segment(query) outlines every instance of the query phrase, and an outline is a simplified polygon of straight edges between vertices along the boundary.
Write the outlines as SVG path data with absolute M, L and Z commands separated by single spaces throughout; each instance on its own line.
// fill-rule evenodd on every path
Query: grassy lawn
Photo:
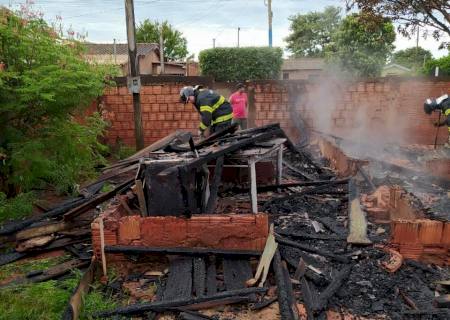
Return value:
M 54 280 L 33 284 L 26 284 L 0 289 L 0 320 L 47 320 L 60 319 L 65 309 L 71 295 L 77 286 L 82 275 L 80 271 L 75 270 L 70 276 L 62 280 Z M 0 267 L 0 282 L 14 275 L 22 275 L 32 271 L 43 270 L 60 263 L 69 257 L 58 257 L 31 261 L 23 263 L 19 262 Z M 81 319 L 90 319 L 89 315 L 100 310 L 110 309 L 117 305 L 112 296 L 106 296 L 104 293 L 104 287 L 99 283 L 94 283 L 91 291 L 84 299 L 84 306 Z

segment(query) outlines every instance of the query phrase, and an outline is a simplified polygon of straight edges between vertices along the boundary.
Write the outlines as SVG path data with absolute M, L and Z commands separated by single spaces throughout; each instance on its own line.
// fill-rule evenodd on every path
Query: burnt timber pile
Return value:
M 450 318 L 448 258 L 423 261 L 403 256 L 392 238 L 390 228 L 399 226 L 368 217 L 361 201 L 378 187 L 378 182 L 365 175 L 360 162 L 350 163 L 344 175 L 331 169 L 328 161 L 311 155 L 310 150 L 297 148 L 276 124 L 240 131 L 233 127 L 200 141 L 194 141 L 188 132 L 176 132 L 132 156 L 105 169 L 99 180 L 83 189 L 82 196 L 55 207 L 41 216 L 3 226 L 0 233 L 15 249 L 0 256 L 0 263 L 7 263 L 57 248 L 65 248 L 74 258 L 56 270 L 47 270 L 42 274 L 28 277 L 37 281 L 57 278 L 72 268 L 80 268 L 86 273 L 68 304 L 64 319 L 74 319 L 78 317 L 82 299 L 94 278 L 101 278 L 105 285 L 105 291 L 121 300 L 126 290 L 128 305 L 94 314 L 95 318 L 139 317 L 153 319 L 163 316 L 190 319 L 444 319 Z M 116 185 L 111 192 L 99 192 L 105 180 Z M 120 278 L 107 279 L 109 268 L 119 269 Z M 448 256 L 448 247 L 441 255 Z

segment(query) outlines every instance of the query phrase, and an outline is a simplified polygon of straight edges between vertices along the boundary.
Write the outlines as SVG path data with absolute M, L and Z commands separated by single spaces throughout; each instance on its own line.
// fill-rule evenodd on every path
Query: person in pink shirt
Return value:
M 248 115 L 247 108 L 248 100 L 244 84 L 240 83 L 237 86 L 237 91 L 233 93 L 230 97 L 229 101 L 233 109 L 233 123 L 237 123 L 241 129 L 247 129 L 247 113 Z

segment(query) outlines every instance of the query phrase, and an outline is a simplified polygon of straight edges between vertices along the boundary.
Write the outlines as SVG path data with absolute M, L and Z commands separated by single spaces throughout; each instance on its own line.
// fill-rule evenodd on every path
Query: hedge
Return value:
M 212 76 L 217 81 L 235 81 L 254 80 L 277 79 L 280 73 L 282 64 L 282 57 L 283 53 L 281 48 L 259 47 L 244 47 L 240 48 L 217 48 L 204 50 L 199 53 L 199 63 L 202 75 L 207 76 Z
M 450 55 L 449 55 L 436 59 L 432 59 L 427 61 L 424 66 L 423 71 L 426 75 L 434 76 L 436 67 L 439 67 L 439 76 L 450 76 Z

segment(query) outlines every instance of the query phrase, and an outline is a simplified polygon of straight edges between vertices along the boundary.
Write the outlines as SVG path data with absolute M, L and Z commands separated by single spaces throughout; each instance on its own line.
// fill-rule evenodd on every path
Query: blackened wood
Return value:
M 254 311 L 260 310 L 272 304 L 278 300 L 278 298 L 279 297 L 275 296 L 269 299 L 262 300 L 262 301 L 255 304 L 250 308 L 253 312 Z
M 299 312 L 298 312 L 296 299 L 293 291 L 291 278 L 285 261 L 281 261 L 282 267 L 281 265 L 284 275 L 284 276 L 286 287 L 285 285 L 288 300 L 290 308 L 291 308 L 294 315 L 295 319 L 298 319 L 299 315 Z
M 221 182 L 223 165 L 224 161 L 224 156 L 220 157 L 216 160 L 216 165 L 214 171 L 214 175 L 211 186 L 210 193 L 210 194 L 206 208 L 206 214 L 210 214 L 214 213 L 215 207 L 216 209 L 218 190 L 219 186 Z
M 205 295 L 206 283 L 206 267 L 205 258 L 201 257 L 194 257 L 193 260 L 193 282 L 194 292 L 195 296 L 200 297 Z
M 280 243 L 285 245 L 290 246 L 309 252 L 315 253 L 342 263 L 347 263 L 349 262 L 349 258 L 345 256 L 337 255 L 325 250 L 319 249 L 305 244 L 301 244 L 284 238 L 278 235 L 276 235 L 276 240 Z
M 0 236 L 8 235 L 23 229 L 31 225 L 36 222 L 46 219 L 57 217 L 65 213 L 70 210 L 79 206 L 89 201 L 89 200 L 82 197 L 78 197 L 77 200 L 64 204 L 41 215 L 26 219 L 22 221 L 17 222 L 17 221 L 12 222 L 1 227 L 0 232 Z
M 251 299 L 250 297 L 256 295 L 254 294 L 250 294 L 247 296 L 237 296 L 214 300 L 210 301 L 207 301 L 191 304 L 183 307 L 186 309 L 191 310 L 198 310 L 215 308 L 216 307 L 226 305 L 240 303 L 247 303 L 252 300 Z
M 252 278 L 252 271 L 249 259 L 229 258 L 223 258 L 223 267 L 225 286 L 227 290 L 234 290 L 244 288 L 246 287 L 246 281 Z
M 156 253 L 169 254 L 192 255 L 194 256 L 199 255 L 212 255 L 235 256 L 240 256 L 244 257 L 253 256 L 260 256 L 261 252 L 257 251 L 243 250 L 228 250 L 204 248 L 186 248 L 182 247 L 178 248 L 151 247 L 129 246 L 118 246 L 105 246 L 105 252 L 110 253 L 140 254 Z
M 0 255 L 0 266 L 2 266 L 16 261 L 21 259 L 28 255 L 27 253 L 17 252 L 11 252 L 13 253 L 9 253 Z
M 180 312 L 180 314 L 179 315 L 182 320 L 209 320 L 213 318 L 209 317 L 208 317 L 201 314 L 197 312 L 195 313 L 184 311 L 185 312 Z
M 64 220 L 70 220 L 89 210 L 94 208 L 98 205 L 113 197 L 126 186 L 131 185 L 134 181 L 134 177 L 128 180 L 117 186 L 112 190 L 99 195 L 93 198 L 88 201 L 64 214 Z
M 328 229 L 336 234 L 340 237 L 345 237 L 345 240 L 347 237 L 347 230 L 343 227 L 339 226 L 337 221 L 334 219 L 330 217 L 314 217 L 314 219 L 318 221 L 322 224 Z
M 284 236 L 294 237 L 295 238 L 320 240 L 329 241 L 333 241 L 344 240 L 347 238 L 344 236 L 335 235 L 319 234 L 312 234 L 299 231 L 294 232 L 290 232 L 283 230 L 277 230 L 277 233 Z
M 314 177 L 307 173 L 302 171 L 294 166 L 294 165 L 285 160 L 284 159 L 283 163 L 288 169 L 296 173 L 306 179 L 311 181 L 314 180 Z
M 202 166 L 196 169 L 194 168 L 189 168 L 186 166 L 180 166 L 180 167 L 173 168 L 178 170 L 179 177 L 181 184 L 181 195 L 183 196 L 184 206 L 184 212 L 183 212 L 185 216 L 189 217 L 193 214 L 198 213 L 198 204 L 195 193 L 196 189 L 196 177 L 197 169 L 202 170 Z
M 232 134 L 237 131 L 238 127 L 238 124 L 234 124 L 226 128 L 212 134 L 206 138 L 198 142 L 195 146 L 196 149 L 198 149 L 216 142 L 217 139 L 227 134 Z
M 55 233 L 74 228 L 78 228 L 89 224 L 90 226 L 91 221 L 87 221 L 83 221 L 67 222 L 63 221 L 59 222 L 50 221 L 43 225 L 37 227 L 33 227 L 27 228 L 18 232 L 15 236 L 15 240 L 24 240 L 36 237 L 43 236 Z
M 317 306 L 317 310 L 323 311 L 327 310 L 328 304 L 329 299 L 337 292 L 350 275 L 353 265 L 346 265 L 333 277 L 331 282 L 329 285 L 320 295 Z
M 279 184 L 267 186 L 262 186 L 257 188 L 258 192 L 275 191 L 273 190 L 289 188 L 306 186 L 329 185 L 339 185 L 348 183 L 348 178 L 345 179 L 333 180 L 323 180 L 307 181 L 288 183 Z M 234 193 L 245 193 L 249 192 L 249 188 L 234 188 L 230 190 Z
M 300 281 L 302 295 L 304 304 L 305 304 L 305 308 L 307 312 L 307 319 L 309 320 L 313 320 L 316 318 L 316 314 L 318 301 L 317 293 L 315 289 L 314 285 L 310 284 L 304 277 Z
M 447 320 L 448 319 L 450 318 L 450 309 L 433 309 L 429 308 L 431 309 L 417 310 L 413 310 L 403 311 L 402 313 L 403 315 L 416 316 L 427 316 L 436 315 L 443 316 L 447 316 Z M 417 319 L 423 319 L 421 318 L 414 318 Z M 406 319 L 411 319 L 409 318 L 403 318 Z
M 304 258 L 300 258 L 298 265 L 294 274 L 294 279 L 300 281 L 300 279 L 304 277 L 306 273 L 306 268 L 307 268 L 306 264 L 303 259 Z
M 267 288 L 246 288 L 244 289 L 220 292 L 215 295 L 207 297 L 185 298 L 183 299 L 179 298 L 169 301 L 160 301 L 149 303 L 144 303 L 126 306 L 127 307 L 121 307 L 114 310 L 101 312 L 94 314 L 94 318 L 104 318 L 111 317 L 115 315 L 134 315 L 143 314 L 149 311 L 162 311 L 170 309 L 170 308 L 196 305 L 207 302 L 220 301 L 224 299 L 237 297 L 241 298 L 256 293 L 263 293 L 267 291 Z
M 435 298 L 433 302 L 434 305 L 439 308 L 450 308 L 450 295 L 448 294 L 444 295 L 442 295 Z
M 216 294 L 217 292 L 217 282 L 216 261 L 214 256 L 213 256 L 209 258 L 207 269 L 206 283 L 207 289 L 207 296 L 211 296 Z
M 277 286 L 277 293 L 281 319 L 284 320 L 290 320 L 297 319 L 299 314 L 295 314 L 291 304 L 292 299 L 289 295 L 289 291 L 287 286 L 292 286 L 291 281 L 287 282 L 285 272 L 283 269 L 281 258 L 279 251 L 277 250 L 272 261 L 272 265 L 275 273 L 275 278 Z
M 169 275 L 165 289 L 164 294 L 164 300 L 171 300 L 187 298 L 191 297 L 192 289 L 192 269 L 193 265 L 192 258 L 188 257 L 178 257 L 173 259 L 170 263 L 169 270 Z

